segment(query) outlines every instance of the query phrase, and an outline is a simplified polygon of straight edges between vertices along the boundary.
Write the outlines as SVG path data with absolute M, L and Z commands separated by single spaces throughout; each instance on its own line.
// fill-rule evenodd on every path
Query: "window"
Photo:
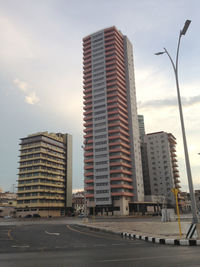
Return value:
M 104 62 L 98 62 L 100 63 L 93 64 L 93 68 L 96 67 L 104 67 Z
M 94 112 L 94 115 L 98 115 L 101 114 L 106 113 L 106 110 L 100 110 L 102 111 L 98 111 Z
M 96 44 L 92 44 L 92 47 L 94 48 L 98 47 L 99 49 L 101 45 L 102 47 L 103 43 L 104 42 L 100 42 Z
M 109 193 L 109 190 L 96 190 L 96 194 L 98 194 Z
M 98 52 L 92 55 L 93 58 L 100 56 L 104 55 L 103 54 L 103 52 Z M 93 51 L 94 53 L 94 50 Z
M 108 177 L 108 175 L 98 175 L 94 178 L 99 179 L 107 179 Z
M 102 51 L 100 50 L 103 50 L 103 47 L 99 47 L 95 49 L 93 49 L 94 54 L 96 52 Z M 94 47 L 94 46 L 93 45 L 93 47 Z
M 104 89 L 106 88 L 102 87 L 101 88 L 93 90 L 94 93 L 98 93 L 104 91 Z
M 107 117 L 105 116 L 99 116 L 101 117 L 97 117 L 94 119 L 95 121 L 105 119 Z
M 106 130 L 106 128 L 102 128 L 102 129 L 95 130 L 95 133 L 105 132 Z
M 103 40 L 103 37 L 93 40 L 92 39 L 92 43 L 95 43 Z M 101 37 L 103 35 L 101 34 L 100 34 Z M 98 36 L 98 35 L 94 37 L 94 38 Z
M 106 151 L 107 151 L 107 147 L 102 147 L 104 148 L 99 148 L 95 149 L 95 152 Z
M 100 158 L 107 157 L 107 154 L 102 154 L 98 155 L 95 155 L 95 158 Z
M 107 186 L 109 184 L 106 182 L 102 182 L 104 183 L 96 183 L 96 186 Z
M 102 135 L 95 136 L 95 140 L 96 139 L 106 138 L 106 134 Z
M 102 81 L 104 78 L 104 76 L 97 78 L 92 81 L 95 83 L 99 81 Z
M 94 96 L 94 98 L 98 98 L 106 95 L 104 94 L 106 93 L 100 93 L 102 94 L 98 94 Z M 94 103 L 96 103 L 95 100 Z M 101 88 L 100 90 L 102 90 Z M 105 100 L 105 99 L 104 98 L 104 100 Z
M 107 144 L 107 141 L 98 141 L 100 142 L 95 142 L 95 145 L 100 145 Z
M 100 122 L 102 123 L 97 123 L 96 122 L 95 127 L 103 126 L 107 123 L 105 122 Z
M 108 198 L 96 198 L 97 203 L 98 202 L 103 201 L 108 201 L 110 199 Z
M 95 162 L 95 165 L 100 165 L 107 164 L 109 162 L 107 161 L 101 161 L 99 162 Z
M 95 74 L 93 74 L 93 78 L 99 77 L 104 75 L 104 72 L 99 72 Z
M 94 106 L 94 109 L 98 109 L 106 107 L 105 106 L 105 104 L 97 106 Z
M 94 88 L 98 87 L 105 84 L 103 83 L 105 82 L 100 82 L 102 83 L 98 83 L 94 85 Z
M 99 63 L 103 63 L 104 61 L 104 57 L 102 55 L 101 57 L 93 59 L 93 63 L 95 63 L 99 61 L 101 62 Z
M 95 99 L 94 104 L 96 104 L 101 102 L 105 102 L 105 98 L 102 99 L 96 100 Z M 104 106 L 105 106 L 105 105 L 104 104 Z
M 107 168 L 98 168 L 100 169 L 95 169 L 96 172 L 100 172 L 107 171 L 109 169 Z

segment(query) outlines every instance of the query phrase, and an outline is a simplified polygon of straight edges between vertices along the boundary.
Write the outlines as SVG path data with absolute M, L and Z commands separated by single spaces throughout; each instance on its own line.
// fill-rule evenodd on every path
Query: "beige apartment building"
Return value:
M 20 147 L 19 171 L 17 201 L 17 216 L 23 217 L 28 216 L 37 216 L 36 213 L 42 217 L 64 216 L 72 206 L 72 136 L 68 134 L 43 132 L 30 135 L 24 138 L 21 138 Z

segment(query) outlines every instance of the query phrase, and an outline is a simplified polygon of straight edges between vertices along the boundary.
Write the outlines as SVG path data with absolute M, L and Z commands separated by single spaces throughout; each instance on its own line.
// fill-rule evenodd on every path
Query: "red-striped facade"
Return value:
M 131 158 L 128 116 L 127 95 L 126 82 L 125 59 L 124 52 L 123 35 L 114 27 L 112 27 L 104 30 L 104 43 L 106 75 L 107 120 L 108 126 L 109 159 L 110 188 L 112 198 L 116 197 L 128 197 L 130 200 L 133 196 L 133 183 L 132 176 L 133 172 L 131 164 Z M 94 196 L 94 157 L 93 122 L 93 112 L 92 81 L 92 59 L 91 36 L 83 38 L 83 82 L 84 94 L 83 98 L 84 110 L 83 114 L 84 116 L 84 170 L 86 198 L 89 200 L 93 200 Z

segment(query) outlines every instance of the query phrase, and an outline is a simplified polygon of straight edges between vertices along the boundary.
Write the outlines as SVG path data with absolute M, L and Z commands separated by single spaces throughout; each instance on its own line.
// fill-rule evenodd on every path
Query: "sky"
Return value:
M 43 131 L 69 133 L 73 135 L 73 190 L 83 189 L 83 152 L 81 147 L 83 140 L 83 111 L 82 62 L 82 38 L 101 29 L 115 25 L 132 42 L 133 46 L 138 114 L 144 114 L 146 133 L 161 131 L 171 132 L 177 139 L 177 152 L 182 190 L 187 190 L 187 180 L 175 83 L 173 70 L 170 62 L 166 55 L 155 56 L 154 53 L 160 51 L 165 47 L 174 59 L 176 52 L 176 48 L 179 33 L 187 19 L 192 20 L 188 31 L 181 41 L 179 64 L 179 78 L 186 132 L 194 187 L 200 190 L 200 143 L 199 139 L 200 133 L 200 74 L 200 38 L 199 34 L 200 19 L 199 14 L 200 4 L 198 0 L 104 0 L 0 0 L 0 118 L 1 122 L 0 139 L 0 186 L 4 191 L 13 189 L 13 184 L 17 185 L 17 176 L 19 164 L 19 139 L 30 134 Z

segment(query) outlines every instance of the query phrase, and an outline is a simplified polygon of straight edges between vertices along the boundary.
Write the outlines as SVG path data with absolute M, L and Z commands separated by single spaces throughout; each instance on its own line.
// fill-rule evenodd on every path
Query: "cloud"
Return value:
M 28 84 L 26 82 L 22 81 L 20 81 L 17 77 L 14 81 L 14 85 L 15 83 L 19 89 L 24 92 L 27 92 L 28 88 Z
M 25 94 L 25 102 L 32 105 L 37 104 L 40 100 L 36 95 L 35 91 L 32 91 L 30 86 L 25 82 L 20 80 L 17 77 L 13 82 L 17 87 L 17 88 Z
M 178 101 L 176 97 L 171 97 L 173 98 L 159 99 L 142 102 L 140 101 L 138 104 L 138 105 L 140 109 L 147 108 L 154 108 L 171 107 L 177 107 L 177 101 Z M 200 103 L 200 95 L 196 95 L 198 96 L 187 97 L 189 98 L 183 97 L 182 98 L 182 105 L 187 106 L 191 106 Z
M 35 92 L 33 92 L 29 93 L 29 94 L 25 96 L 25 102 L 32 105 L 36 104 L 40 101 L 38 97 L 37 97 Z

